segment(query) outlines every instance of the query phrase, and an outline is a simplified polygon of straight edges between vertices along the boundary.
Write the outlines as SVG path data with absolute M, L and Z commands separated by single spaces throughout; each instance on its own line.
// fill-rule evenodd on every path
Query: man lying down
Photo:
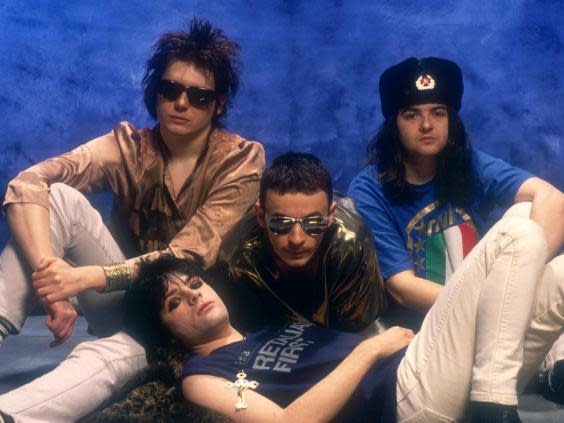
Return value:
M 241 333 L 230 324 L 228 312 L 221 298 L 209 284 L 214 282 L 205 273 L 191 263 L 166 255 L 152 263 L 142 264 L 140 280 L 130 289 L 126 297 L 126 328 L 146 344 L 165 344 L 179 342 L 195 355 L 184 366 L 180 382 L 184 399 L 223 414 L 237 422 L 348 421 L 456 421 L 465 418 L 483 422 L 491 407 L 514 408 L 518 390 L 534 372 L 564 326 L 564 256 L 559 256 L 546 264 L 546 241 L 541 229 L 528 218 L 506 217 L 496 224 L 475 248 L 433 306 L 417 335 L 406 329 L 395 327 L 367 340 L 358 335 L 330 330 L 306 322 L 289 322 L 283 325 L 265 327 L 256 332 Z M 536 291 L 530 311 L 531 319 L 521 326 L 521 339 L 505 339 L 503 328 L 508 322 L 502 317 L 508 304 L 487 295 L 491 283 L 505 285 L 506 298 Z M 516 361 L 497 363 L 494 357 L 481 354 L 479 326 L 476 322 L 478 313 L 497 314 L 497 328 L 487 338 L 504 348 L 515 350 Z M 504 376 L 506 382 L 502 386 L 491 383 L 493 373 Z

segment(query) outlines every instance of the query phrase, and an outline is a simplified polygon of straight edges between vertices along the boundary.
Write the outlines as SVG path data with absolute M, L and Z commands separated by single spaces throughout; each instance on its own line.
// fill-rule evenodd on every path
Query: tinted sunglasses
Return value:
M 206 105 L 216 98 L 216 92 L 213 90 L 203 88 L 187 86 L 175 81 L 167 80 L 160 80 L 159 84 L 157 88 L 157 92 L 170 101 L 176 101 L 184 91 L 186 94 L 190 105 L 197 107 Z
M 294 224 L 299 223 L 304 232 L 308 235 L 314 237 L 319 236 L 328 229 L 328 224 L 329 220 L 328 216 L 313 216 L 301 218 L 297 218 L 285 216 L 266 216 L 268 229 L 275 235 L 284 235 L 290 232 Z

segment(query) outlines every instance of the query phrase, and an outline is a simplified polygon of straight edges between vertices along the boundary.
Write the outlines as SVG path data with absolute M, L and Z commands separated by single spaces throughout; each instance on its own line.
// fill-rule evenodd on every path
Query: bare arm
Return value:
M 559 190 L 547 182 L 537 177 L 533 177 L 526 180 L 520 187 L 515 198 L 515 202 L 532 201 L 532 206 L 530 218 L 538 224 L 543 230 L 546 236 L 548 245 L 548 257 L 551 258 L 560 250 L 564 242 L 564 194 Z
M 49 211 L 42 206 L 29 203 L 16 203 L 7 207 L 6 213 L 8 224 L 14 239 L 32 269 L 37 270 L 40 266 L 42 257 L 54 255 L 50 239 L 49 226 Z M 45 322 L 47 327 L 54 334 L 54 341 L 49 345 L 53 347 L 62 343 L 71 335 L 77 314 L 73 306 L 67 301 L 61 301 L 50 304 L 43 303 L 48 316 Z
M 12 235 L 32 270 L 36 272 L 45 268 L 45 258 L 55 258 L 50 236 L 49 203 L 49 185 L 55 182 L 61 182 L 86 191 L 96 191 L 103 188 L 105 179 L 100 167 L 95 164 L 92 148 L 101 150 L 109 156 L 116 156 L 115 139 L 111 133 L 79 147 L 65 154 L 45 160 L 21 173 L 9 184 L 4 204 L 4 208 Z M 72 329 L 77 313 L 68 301 L 58 301 L 47 302 L 42 298 L 43 304 L 48 314 L 46 325 L 56 338 L 52 346 L 62 342 L 72 333 Z
M 413 270 L 408 270 L 397 273 L 386 280 L 386 287 L 391 296 L 401 305 L 407 308 L 426 313 L 434 303 L 441 292 L 442 292 L 443 286 L 429 280 L 416 276 Z
M 554 256 L 562 246 L 564 239 L 564 195 L 557 189 L 548 183 L 536 177 L 527 179 L 520 187 L 516 195 L 515 202 L 532 201 L 531 219 L 538 223 L 545 233 L 547 238 L 550 257 Z M 442 286 L 431 281 L 416 276 L 413 270 L 406 270 L 390 277 L 386 282 L 387 290 L 398 303 L 408 308 L 423 312 L 427 312 L 442 290 Z
M 185 398 L 207 408 L 212 409 L 231 418 L 236 422 L 282 422 L 286 423 L 317 422 L 329 422 L 343 408 L 367 372 L 375 362 L 388 356 L 406 346 L 413 337 L 413 332 L 405 328 L 394 327 L 377 336 L 368 339 L 359 344 L 340 365 L 319 382 L 284 409 L 256 392 L 247 391 L 246 398 L 249 407 L 241 411 L 235 411 L 236 395 L 235 391 L 228 391 L 224 388 L 226 380 L 215 377 L 202 375 L 190 376 L 183 380 L 182 388 Z
M 243 216 L 257 200 L 260 175 L 264 166 L 264 150 L 260 144 L 249 142 L 240 150 L 227 157 L 215 176 L 216 184 L 211 188 L 208 196 L 195 213 L 169 243 L 168 248 L 128 259 L 126 262 L 133 280 L 137 276 L 140 258 L 147 260 L 154 260 L 164 253 L 183 258 L 200 259 L 207 266 L 213 264 L 223 237 Z M 71 297 L 82 291 L 90 289 L 100 290 L 106 287 L 105 274 L 99 266 L 88 266 L 76 268 L 71 276 L 67 271 L 65 276 L 57 271 L 62 268 L 62 264 L 57 268 L 48 268 L 34 276 L 34 285 L 38 293 L 47 303 Z
M 7 221 L 12 235 L 15 241 L 23 253 L 29 265 L 34 271 L 38 268 L 40 259 L 45 256 L 52 256 L 54 255 L 50 240 L 49 225 L 49 210 L 42 206 L 30 203 L 16 203 L 8 206 L 6 210 Z
M 62 155 L 48 159 L 22 172 L 9 184 L 4 204 L 8 222 L 13 237 L 33 271 L 37 272 L 46 268 L 46 259 L 54 260 L 55 256 L 50 237 L 49 198 L 49 190 L 52 183 L 59 182 L 64 183 L 84 191 L 99 191 L 105 187 L 106 179 L 104 169 L 114 176 L 117 172 L 111 171 L 119 166 L 119 153 L 115 136 L 111 133 L 94 140 Z M 92 268 L 82 271 L 82 276 L 93 277 Z M 59 301 L 70 297 L 75 294 L 56 300 Z M 75 277 L 77 272 L 74 273 L 68 277 Z

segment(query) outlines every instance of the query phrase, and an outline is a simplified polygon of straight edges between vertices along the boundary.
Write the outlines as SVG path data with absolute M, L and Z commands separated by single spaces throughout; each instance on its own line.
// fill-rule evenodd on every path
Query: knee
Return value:
M 539 225 L 535 222 L 527 217 L 518 217 L 510 216 L 503 218 L 500 222 L 501 226 L 499 231 L 501 235 L 507 237 L 513 246 L 522 250 L 531 255 L 539 255 L 539 259 L 546 260 L 547 252 L 547 242 L 545 234 Z
M 129 336 L 122 332 L 113 336 L 92 341 L 84 342 L 75 347 L 67 359 L 68 360 L 84 363 L 89 366 L 95 367 L 99 370 L 107 369 L 111 371 L 118 380 L 130 377 L 146 367 L 147 365 L 146 357 L 144 348 Z
M 528 218 L 530 215 L 532 204 L 531 202 L 520 202 L 513 205 L 504 213 L 504 217 L 517 217 Z
M 557 282 L 561 287 L 564 296 L 564 254 L 561 254 L 550 261 L 545 267 L 544 273 L 543 277 L 546 277 Z
M 65 204 L 69 204 L 74 206 L 77 203 L 85 202 L 88 203 L 88 201 L 81 192 L 72 187 L 62 183 L 55 183 L 50 185 L 50 200 L 51 204 L 61 205 Z
M 60 220 L 69 223 L 67 219 L 71 218 L 70 222 L 79 221 L 84 221 L 90 215 L 93 208 L 88 200 L 81 192 L 74 188 L 65 184 L 59 183 L 55 183 L 50 186 L 50 193 L 49 197 L 50 205 L 50 211 L 54 213 Z

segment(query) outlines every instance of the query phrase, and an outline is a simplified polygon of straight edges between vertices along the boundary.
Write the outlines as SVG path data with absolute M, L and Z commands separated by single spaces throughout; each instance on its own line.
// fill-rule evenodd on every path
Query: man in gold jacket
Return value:
M 221 250 L 217 266 L 219 288 L 228 300 L 234 323 L 245 329 L 260 327 L 266 322 L 285 321 L 310 321 L 322 326 L 348 331 L 360 331 L 366 329 L 386 307 L 385 292 L 378 266 L 372 238 L 362 219 L 344 201 L 334 202 L 331 176 L 317 157 L 303 153 L 288 153 L 274 159 L 261 178 L 260 198 L 255 207 L 255 214 L 248 216 L 227 238 Z

